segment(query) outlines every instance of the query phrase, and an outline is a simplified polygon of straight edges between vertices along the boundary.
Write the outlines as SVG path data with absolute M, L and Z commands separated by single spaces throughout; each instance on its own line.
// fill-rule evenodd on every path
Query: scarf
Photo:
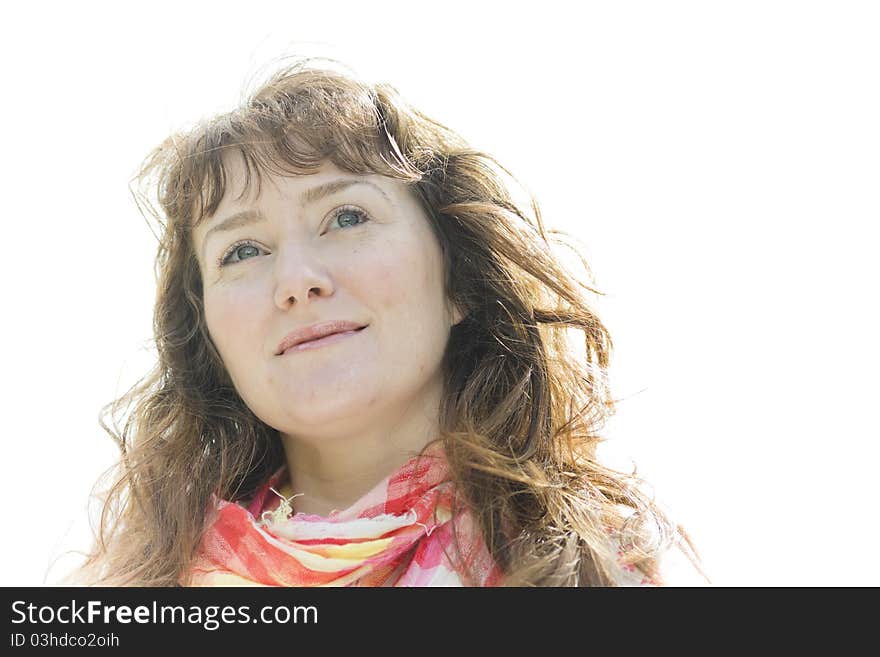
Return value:
M 275 472 L 246 505 L 211 496 L 211 516 L 191 570 L 190 586 L 495 586 L 502 575 L 489 553 L 470 510 L 456 499 L 441 443 L 432 443 L 421 457 L 414 457 L 346 509 L 325 516 L 293 513 L 288 500 L 275 492 L 286 479 L 286 465 Z M 476 582 L 463 577 L 464 572 L 474 575 Z

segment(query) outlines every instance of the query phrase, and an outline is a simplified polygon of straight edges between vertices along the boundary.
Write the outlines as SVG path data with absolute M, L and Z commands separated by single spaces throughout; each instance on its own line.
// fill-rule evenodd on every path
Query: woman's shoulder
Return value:
M 671 547 L 661 555 L 659 562 L 659 568 L 664 585 L 678 587 L 703 587 L 711 585 L 711 582 L 700 565 L 697 557 L 685 542 Z
M 672 587 L 708 587 L 711 583 L 702 571 L 680 546 L 672 546 L 658 556 L 656 575 L 649 575 L 639 568 L 625 561 L 623 551 L 618 549 L 617 558 L 617 573 L 615 577 L 615 585 L 623 587 L 657 586 Z
M 660 586 L 687 587 L 708 586 L 712 583 L 703 570 L 700 559 L 690 539 L 680 526 L 674 528 L 666 526 L 671 531 L 662 542 L 659 535 L 652 535 L 654 548 L 658 551 L 652 553 L 654 564 L 653 573 L 650 575 L 631 563 L 635 559 L 623 549 L 623 544 L 632 545 L 632 541 L 624 541 L 623 536 L 625 532 L 606 527 L 606 531 L 611 542 L 612 550 L 616 553 L 618 570 L 617 583 L 621 586 Z M 618 510 L 625 519 L 635 517 L 632 509 L 621 506 Z

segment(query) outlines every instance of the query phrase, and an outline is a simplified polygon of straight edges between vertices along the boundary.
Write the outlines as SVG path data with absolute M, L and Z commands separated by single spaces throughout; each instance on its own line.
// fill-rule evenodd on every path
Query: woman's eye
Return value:
M 335 215 L 333 220 L 343 227 L 348 227 L 364 223 L 369 220 L 368 215 L 362 210 L 352 207 L 343 207 L 335 210 Z
M 230 264 L 233 264 L 242 260 L 246 259 L 252 255 L 256 255 L 260 251 L 260 247 L 248 242 L 240 243 L 230 248 L 220 260 L 220 267 Z

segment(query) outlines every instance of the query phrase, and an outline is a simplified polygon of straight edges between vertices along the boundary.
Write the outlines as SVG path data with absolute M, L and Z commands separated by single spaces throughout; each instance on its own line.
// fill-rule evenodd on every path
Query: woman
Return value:
M 490 156 L 473 150 L 454 132 L 409 106 L 392 86 L 363 83 L 353 75 L 306 59 L 282 68 L 239 108 L 169 138 L 149 156 L 138 179 L 157 190 L 161 242 L 156 263 L 159 277 L 154 326 L 159 361 L 153 373 L 113 405 L 134 404 L 122 430 L 110 430 L 122 450 L 119 476 L 108 492 L 97 542 L 81 575 L 100 585 L 354 585 L 358 586 L 501 585 L 575 586 L 667 583 L 663 565 L 676 551 L 699 564 L 687 537 L 641 490 L 641 479 L 600 465 L 596 452 L 604 422 L 614 407 L 605 381 L 612 341 L 585 296 L 594 291 L 559 263 L 534 201 L 528 209 L 513 201 L 511 176 Z M 573 331 L 582 332 L 584 351 L 570 342 Z

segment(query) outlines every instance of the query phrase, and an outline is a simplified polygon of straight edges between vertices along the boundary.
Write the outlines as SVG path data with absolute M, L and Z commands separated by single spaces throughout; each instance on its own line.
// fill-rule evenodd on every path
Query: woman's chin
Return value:
M 353 399 L 320 400 L 310 404 L 306 404 L 300 399 L 278 410 L 279 422 L 270 424 L 277 427 L 283 427 L 282 432 L 294 434 L 301 433 L 320 433 L 348 428 L 353 431 L 355 427 L 363 426 L 363 421 L 372 409 L 369 398 L 359 398 Z

